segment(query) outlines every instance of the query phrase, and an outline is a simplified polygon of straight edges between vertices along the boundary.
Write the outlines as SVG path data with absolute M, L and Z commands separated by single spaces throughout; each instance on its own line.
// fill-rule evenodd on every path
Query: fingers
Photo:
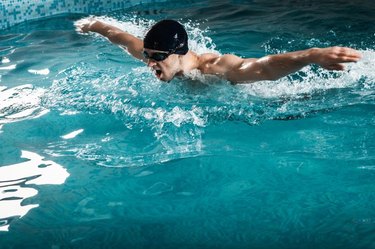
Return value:
M 83 33 L 82 26 L 78 25 L 75 25 L 75 31 L 78 32 Z
M 360 54 L 357 50 L 350 48 L 346 48 L 347 50 L 346 49 L 347 56 L 360 59 L 361 58 L 362 58 L 361 52 Z
M 334 70 L 341 71 L 345 69 L 345 65 L 343 63 L 357 62 L 358 61 L 362 58 L 362 55 L 356 50 L 351 48 L 345 47 L 330 47 L 332 48 L 327 48 L 326 53 L 327 51 L 327 55 L 324 60 L 324 63 L 321 64 L 322 67 L 328 70 Z
M 361 59 L 362 57 L 362 55 L 356 50 L 351 48 L 345 47 L 333 47 L 333 52 L 336 53 L 337 59 L 341 61 L 342 62 L 355 62 Z
M 96 20 L 91 16 L 90 17 L 84 18 L 79 20 L 74 23 L 75 28 L 76 31 L 81 33 L 85 33 L 89 32 L 90 25 Z
M 321 58 L 320 56 L 321 61 L 320 66 L 328 70 L 336 70 L 341 71 L 345 69 L 344 63 L 356 62 L 360 60 L 362 56 L 359 52 L 354 49 L 346 47 L 330 47 L 321 50 Z
M 346 63 L 351 62 L 355 62 L 359 61 L 361 57 L 351 56 L 352 57 L 346 56 L 342 56 L 344 57 L 340 57 L 341 62 L 345 62 Z

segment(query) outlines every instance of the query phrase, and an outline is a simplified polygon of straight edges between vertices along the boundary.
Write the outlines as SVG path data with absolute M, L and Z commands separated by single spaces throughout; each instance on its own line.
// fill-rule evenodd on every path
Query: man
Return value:
M 208 53 L 199 55 L 188 49 L 188 39 L 187 34 L 183 26 L 175 20 L 163 20 L 155 24 L 148 32 L 143 40 L 140 39 L 120 29 L 95 19 L 77 25 L 78 30 L 83 33 L 90 32 L 95 32 L 100 34 L 109 39 L 112 43 L 120 45 L 128 51 L 134 57 L 145 62 L 154 72 L 157 78 L 163 81 L 170 81 L 176 76 L 182 76 L 193 70 L 198 70 L 204 74 L 216 75 L 233 83 L 248 83 L 263 80 L 275 80 L 299 70 L 305 66 L 313 63 L 329 70 L 344 70 L 344 63 L 358 61 L 362 56 L 354 49 L 343 47 L 313 48 L 301 51 L 266 56 L 260 59 L 250 58 L 241 58 L 232 54 L 219 55 Z

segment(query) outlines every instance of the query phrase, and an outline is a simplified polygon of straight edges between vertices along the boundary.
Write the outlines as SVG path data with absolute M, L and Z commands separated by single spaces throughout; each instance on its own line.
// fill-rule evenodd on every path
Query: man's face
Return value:
M 149 58 L 146 58 L 148 67 L 152 68 L 156 76 L 159 80 L 165 81 L 169 81 L 173 79 L 176 74 L 180 71 L 179 66 L 179 60 L 178 55 L 174 54 L 169 55 L 168 57 L 163 60 L 159 61 L 152 59 L 155 53 L 163 53 L 167 56 L 167 53 L 163 51 L 160 51 L 148 49 L 145 48 L 144 50 L 147 54 Z

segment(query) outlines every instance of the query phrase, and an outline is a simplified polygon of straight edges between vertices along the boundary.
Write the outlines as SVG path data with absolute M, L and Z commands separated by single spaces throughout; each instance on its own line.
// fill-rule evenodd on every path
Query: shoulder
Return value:
M 198 69 L 204 73 L 221 73 L 242 63 L 243 59 L 237 56 L 230 54 L 219 55 L 211 53 L 207 53 L 199 56 L 199 65 Z
M 228 54 L 220 55 L 212 53 L 206 53 L 199 56 L 199 59 L 202 64 L 207 63 L 213 63 L 229 61 L 236 60 L 241 60 L 241 58 L 237 56 L 232 54 Z

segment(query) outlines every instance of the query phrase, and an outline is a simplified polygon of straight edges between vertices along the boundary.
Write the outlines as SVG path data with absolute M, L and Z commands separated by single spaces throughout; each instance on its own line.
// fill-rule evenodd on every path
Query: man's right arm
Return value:
M 95 32 L 105 37 L 110 41 L 115 44 L 119 45 L 128 51 L 131 55 L 140 60 L 144 61 L 143 50 L 143 41 L 140 39 L 118 28 L 100 21 L 93 19 L 82 22 L 79 22 L 76 24 L 77 30 L 83 33 L 91 32 Z

